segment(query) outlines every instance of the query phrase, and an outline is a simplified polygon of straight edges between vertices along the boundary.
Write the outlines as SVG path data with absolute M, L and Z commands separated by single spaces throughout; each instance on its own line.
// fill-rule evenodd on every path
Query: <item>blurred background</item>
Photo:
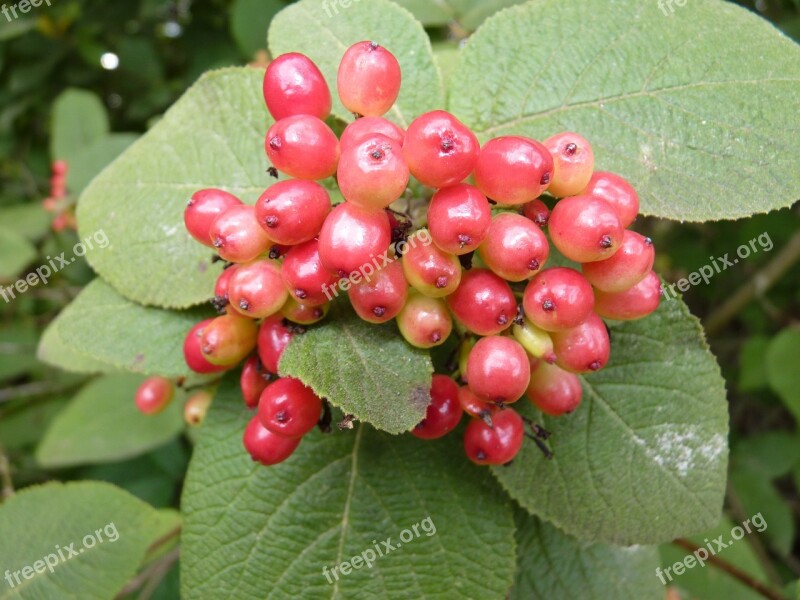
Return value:
M 128 0 L 54 0 L 24 14 L 0 13 L 0 285 L 7 286 L 66 250 L 68 257 L 77 240 L 73 204 L 88 182 L 141 134 L 205 71 L 234 64 L 263 68 L 269 62 L 264 34 L 270 18 L 289 3 L 282 0 Z M 691 286 L 683 297 L 703 323 L 728 385 L 731 422 L 731 458 L 726 520 L 719 533 L 759 511 L 769 526 L 763 534 L 750 536 L 725 553 L 724 559 L 753 577 L 776 585 L 800 578 L 797 529 L 800 515 L 800 437 L 796 428 L 800 415 L 800 206 L 735 222 L 684 224 L 645 218 L 636 228 L 654 239 L 658 252 L 657 272 L 672 283 L 728 254 L 733 259 L 740 245 L 751 246 L 750 257 L 714 275 L 711 284 Z M 57 356 L 36 356 L 43 330 L 94 275 L 81 258 L 53 276 L 48 285 L 37 285 L 15 298 L 0 297 L 0 501 L 13 490 L 50 480 L 96 479 L 114 482 L 157 507 L 177 507 L 191 448 L 179 413 L 172 414 L 171 433 L 142 446 L 134 457 L 98 452 L 77 457 L 56 443 L 60 420 L 95 417 L 87 408 L 115 400 L 129 405 L 138 380 L 110 381 L 59 370 Z M 475 9 L 453 13 L 449 8 L 469 1 L 400 0 L 427 25 L 445 75 L 458 59 L 459 44 L 489 15 L 515 0 L 470 1 Z M 760 598 L 720 571 L 707 567 L 681 576 L 676 597 L 710 600 Z M 765 18 L 796 40 L 800 40 L 800 0 L 762 0 L 739 3 Z M 150 585 L 150 598 L 178 598 L 178 572 L 175 566 Z M 662 550 L 665 565 L 680 559 L 686 551 L 666 545 Z M 705 531 L 697 540 L 714 535 Z

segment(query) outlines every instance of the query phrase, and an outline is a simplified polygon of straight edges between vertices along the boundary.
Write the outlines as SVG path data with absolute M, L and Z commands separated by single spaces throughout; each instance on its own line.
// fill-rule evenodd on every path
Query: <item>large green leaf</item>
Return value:
M 75 89 L 68 89 L 55 100 L 52 111 L 52 124 L 51 155 L 53 159 L 63 159 L 69 162 L 75 154 L 88 147 L 102 138 L 108 133 L 109 127 L 106 111 L 100 99 L 93 93 L 88 91 Z
M 558 418 L 543 417 L 526 407 L 552 434 L 550 444 L 555 456 L 547 461 L 533 443 L 526 443 L 512 466 L 493 469 L 500 482 L 523 507 L 582 540 L 622 544 L 662 542 L 716 525 L 720 517 L 726 482 L 728 417 L 724 383 L 717 365 L 706 344 L 699 324 L 679 299 L 665 300 L 657 312 L 645 319 L 611 327 L 612 358 L 604 370 L 583 378 L 583 402 L 575 413 Z
M 469 31 L 473 31 L 487 18 L 503 8 L 522 3 L 527 0 L 393 0 L 398 4 L 410 10 L 414 16 L 426 26 L 441 26 L 454 22 L 460 27 Z
M 0 587 L 0 599 L 113 598 L 135 574 L 150 545 L 163 533 L 166 523 L 174 521 L 174 517 L 158 511 L 116 487 L 104 483 L 82 482 L 69 484 L 53 483 L 28 488 L 16 494 L 0 506 L 0 564 L 11 573 L 12 587 L 6 579 Z M 43 561 L 53 565 L 52 572 Z
M 70 159 L 67 180 L 69 193 L 79 195 L 94 177 L 131 145 L 139 137 L 135 134 L 120 133 L 108 135 L 83 148 L 80 152 L 76 152 Z
M 36 248 L 21 234 L 10 228 L 0 225 L 0 283 L 10 281 L 22 272 L 36 257 Z M 7 291 L 2 296 L 4 302 L 11 302 L 22 293 L 18 287 Z M 25 290 L 27 283 L 20 286 Z
M 17 204 L 0 209 L 0 222 L 11 228 L 18 234 L 31 241 L 36 241 L 45 235 L 49 230 L 52 219 L 52 215 L 45 211 L 41 202 L 31 202 L 23 204 Z
M 517 529 L 517 569 L 515 585 L 510 596 L 510 600 L 547 600 L 579 598 L 593 599 L 610 598 L 617 600 L 664 600 L 663 587 L 654 575 L 659 563 L 658 548 L 641 546 L 619 547 L 598 544 L 587 546 L 566 535 L 551 525 L 521 511 L 516 515 Z
M 565 129 L 577 131 L 593 143 L 598 168 L 617 172 L 628 178 L 640 192 L 642 213 L 689 221 L 736 218 L 787 206 L 800 197 L 800 163 L 794 147 L 800 125 L 800 48 L 768 23 L 740 7 L 720 0 L 676 4 L 630 0 L 542 0 L 503 11 L 485 23 L 466 45 L 449 97 L 451 110 L 476 130 L 482 140 L 505 134 L 529 135 L 540 140 Z
M 270 20 L 287 5 L 281 0 L 235 0 L 230 12 L 230 26 L 231 32 L 241 52 L 248 57 L 253 57 L 258 50 L 266 50 L 267 44 L 267 32 Z
M 113 373 L 121 370 L 121 369 L 80 351 L 64 342 L 59 331 L 60 322 L 70 318 L 68 310 L 63 310 L 47 327 L 40 338 L 37 353 L 37 358 L 47 364 L 69 372 L 93 374 L 98 373 Z
M 768 382 L 772 390 L 780 397 L 787 408 L 794 416 L 796 420 L 800 421 L 800 372 L 797 368 L 797 358 L 800 353 L 800 328 L 787 328 L 780 332 L 770 343 L 766 353 L 765 362 Z
M 235 598 L 242 600 L 270 598 L 375 598 L 504 599 L 512 583 L 514 556 L 514 526 L 511 506 L 488 475 L 465 460 L 457 436 L 429 442 L 406 436 L 399 438 L 380 433 L 366 425 L 328 435 L 314 432 L 305 437 L 294 455 L 278 466 L 264 467 L 252 462 L 241 445 L 242 431 L 252 414 L 243 407 L 235 381 L 229 380 L 215 400 L 192 458 L 182 501 L 185 524 L 182 540 L 181 578 L 184 599 Z M 397 548 L 374 562 L 335 579 L 330 570 L 355 556 L 383 547 L 384 539 Z M 415 523 L 420 536 L 412 534 Z
M 363 321 L 351 311 L 336 307 L 326 323 L 294 338 L 283 354 L 280 365 L 281 375 L 296 377 L 342 410 L 387 432 L 400 433 L 411 429 L 424 418 L 430 399 L 429 390 L 433 368 L 428 354 L 410 347 L 399 335 L 393 323 L 379 327 Z
M 36 458 L 43 467 L 63 467 L 76 465 L 112 462 L 137 456 L 164 444 L 181 432 L 184 426 L 183 417 L 183 404 L 184 394 L 180 391 L 164 411 L 156 415 L 142 415 L 135 406 L 134 395 L 144 377 L 128 374 L 107 376 L 96 379 L 84 387 L 46 430 L 37 449 Z
M 441 78 L 433 58 L 429 39 L 422 27 L 408 12 L 388 0 L 355 1 L 346 8 L 336 2 L 321 0 L 300 0 L 277 15 L 272 21 L 269 31 L 269 46 L 273 55 L 296 51 L 308 55 L 319 67 L 326 79 L 333 95 L 333 114 L 346 121 L 352 120 L 354 116 L 343 107 L 336 93 L 336 77 L 340 60 L 349 46 L 362 40 L 373 40 L 390 50 L 400 63 L 404 79 L 398 100 L 386 116 L 405 128 L 418 114 L 444 107 L 444 93 Z
M 200 303 L 211 296 L 214 282 L 223 266 L 211 262 L 213 251 L 192 239 L 185 230 L 182 217 L 186 202 L 195 191 L 208 187 L 221 187 L 252 203 L 271 182 L 266 170 L 269 165 L 263 147 L 264 137 L 271 122 L 265 107 L 261 90 L 262 71 L 250 68 L 229 68 L 206 74 L 171 108 L 159 122 L 91 182 L 80 198 L 78 216 L 81 238 L 103 229 L 111 243 L 109 247 L 88 252 L 87 258 L 96 271 L 122 294 L 140 303 L 179 308 Z

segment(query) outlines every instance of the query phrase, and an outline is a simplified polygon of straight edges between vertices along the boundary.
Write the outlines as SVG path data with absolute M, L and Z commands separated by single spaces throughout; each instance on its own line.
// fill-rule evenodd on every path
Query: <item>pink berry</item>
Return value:
M 592 287 L 583 275 L 573 269 L 565 267 L 554 267 L 543 271 L 532 279 L 525 289 L 523 300 L 523 306 L 526 316 L 533 324 L 547 331 L 561 331 L 575 327 L 585 321 L 591 313 L 594 303 L 594 297 Z
M 267 466 L 275 465 L 287 459 L 296 449 L 302 438 L 290 438 L 274 433 L 263 426 L 260 421 L 258 415 L 254 415 L 245 429 L 243 437 L 243 444 L 246 450 L 253 460 Z
M 321 72 L 311 59 L 301 53 L 288 53 L 277 57 L 267 67 L 263 83 L 263 92 L 268 110 L 276 121 L 294 115 L 310 115 L 324 120 L 330 113 L 332 101 L 329 88 Z
M 582 264 L 582 270 L 585 277 L 595 288 L 608 292 L 621 292 L 634 286 L 647 276 L 653 267 L 655 252 L 652 240 L 630 230 L 625 230 L 620 248 L 614 255 L 605 260 Z
M 448 311 L 445 301 L 439 298 L 430 298 L 416 292 L 411 292 L 408 297 L 405 304 L 397 317 L 397 324 L 400 331 L 406 341 L 413 346 L 419 348 L 431 348 L 444 343 L 452 331 L 452 319 Z
M 258 417 L 264 427 L 276 434 L 284 437 L 295 438 L 301 437 L 309 432 L 317 425 L 322 408 L 321 399 L 298 379 L 287 377 L 276 380 L 269 384 L 262 393 L 258 405 Z
M 184 222 L 187 230 L 194 239 L 209 247 L 214 247 L 210 237 L 210 229 L 215 220 L 230 207 L 242 205 L 241 201 L 235 196 L 222 190 L 211 188 L 195 192 L 188 202 L 184 212 Z
M 330 198 L 326 190 L 319 184 L 313 181 L 295 179 L 275 183 L 262 193 L 255 206 L 255 214 L 258 222 L 264 229 L 272 241 L 284 245 L 296 245 L 314 238 L 319 232 L 325 219 L 331 210 Z
M 209 238 L 222 259 L 232 262 L 239 263 L 250 262 L 268 250 L 272 242 L 266 233 L 257 223 L 254 206 L 240 204 L 229 208 L 214 221 L 209 230 Z
M 227 367 L 215 365 L 209 362 L 202 353 L 201 346 L 201 342 L 202 334 L 206 326 L 211 323 L 214 319 L 207 319 L 195 325 L 187 334 L 184 340 L 183 349 L 184 358 L 187 365 L 193 372 L 204 374 L 217 373 L 226 370 Z
M 558 416 L 573 412 L 581 402 L 582 392 L 580 381 L 576 375 L 560 368 L 539 360 L 532 368 L 530 382 L 526 394 L 529 400 L 544 413 L 551 416 Z
M 570 260 L 583 263 L 604 260 L 616 253 L 622 243 L 624 229 L 612 206 L 603 200 L 590 196 L 575 196 L 561 199 L 551 212 L 548 229 L 552 242 L 561 253 Z
M 477 396 L 467 385 L 459 387 L 458 399 L 464 412 L 473 417 L 481 417 L 490 416 L 499 410 L 498 405 L 486 401 Z
M 314 180 L 324 179 L 331 176 L 336 172 L 340 151 L 338 138 L 324 121 L 309 115 L 296 115 L 282 119 L 271 126 L 265 138 L 265 149 L 272 166 L 294 178 Z
M 523 207 L 523 215 L 532 221 L 541 228 L 546 227 L 549 221 L 550 210 L 542 200 L 537 198 L 527 203 Z
M 444 251 L 456 255 L 466 254 L 477 249 L 487 235 L 491 221 L 491 210 L 486 198 L 476 187 L 464 183 L 441 189 L 434 194 L 429 205 L 427 215 L 429 230 L 435 244 Z
M 230 302 L 237 312 L 252 318 L 263 318 L 277 313 L 288 298 L 288 292 L 281 276 L 281 267 L 279 263 L 269 260 L 260 260 L 249 264 L 239 266 L 229 282 L 228 296 Z
M 463 413 L 458 397 L 458 386 L 451 378 L 444 375 L 433 375 L 430 393 L 431 397 L 431 402 L 427 409 L 425 418 L 411 430 L 412 435 L 421 439 L 436 439 L 442 437 L 454 429 L 459 423 Z
M 602 199 L 611 204 L 618 216 L 622 226 L 627 228 L 634 222 L 639 212 L 639 198 L 637 192 L 624 178 L 612 173 L 599 171 L 594 173 L 585 188 L 579 193 L 583 195 L 590 195 Z
M 373 134 L 351 144 L 343 150 L 337 170 L 337 180 L 342 194 L 346 200 L 366 210 L 382 210 L 402 196 L 408 186 L 409 178 L 409 170 L 402 155 L 402 147 L 394 141 L 380 134 Z
M 524 423 L 521 417 L 511 407 L 496 411 L 491 417 L 492 425 L 490 426 L 482 418 L 473 418 L 468 425 L 464 434 L 464 447 L 468 458 L 473 462 L 479 465 L 501 465 L 510 462 L 518 453 L 522 446 L 524 438 Z
M 260 396 L 269 383 L 270 379 L 270 375 L 262 366 L 258 357 L 255 355 L 249 358 L 244 364 L 240 377 L 240 387 L 245 405 L 249 408 L 253 408 L 257 407 Z
M 408 286 L 400 264 L 395 260 L 364 279 L 351 275 L 352 286 L 349 291 L 349 298 L 354 309 L 361 318 L 371 323 L 383 323 L 390 320 L 396 316 L 404 306 L 408 292 Z
M 662 292 L 661 281 L 655 272 L 651 271 L 644 279 L 627 290 L 618 292 L 606 292 L 598 290 L 595 293 L 595 309 L 600 316 L 615 320 L 634 320 L 646 317 L 658 308 Z
M 345 53 L 340 63 L 337 78 L 338 93 L 343 105 L 352 113 L 365 116 L 380 116 L 389 111 L 399 95 L 401 84 L 401 67 L 392 53 L 373 41 L 362 41 L 351 46 Z
M 462 268 L 457 256 L 445 252 L 432 243 L 430 233 L 426 230 L 421 230 L 409 236 L 405 251 L 402 257 L 402 264 L 405 276 L 409 284 L 426 296 L 437 298 L 445 297 L 457 289 L 461 280 Z
M 593 313 L 583 323 L 574 328 L 551 334 L 557 359 L 556 364 L 562 368 L 574 373 L 588 373 L 602 369 L 608 361 L 610 354 L 610 341 L 606 327 L 600 317 Z
M 280 316 L 274 315 L 263 320 L 258 331 L 257 342 L 258 356 L 263 366 L 269 373 L 278 374 L 279 365 L 280 359 L 285 349 L 293 337 L 293 333 L 284 325 Z
M 204 358 L 210 363 L 221 366 L 232 367 L 244 360 L 256 346 L 258 327 L 252 319 L 231 314 L 227 314 L 214 318 L 203 328 L 200 340 L 200 347 Z
M 386 211 L 366 211 L 348 202 L 344 202 L 334 208 L 327 218 L 320 232 L 318 250 L 323 265 L 328 271 L 341 277 L 346 277 L 364 267 L 374 268 L 375 261 L 379 263 L 388 250 L 391 240 L 391 229 Z
M 338 279 L 323 266 L 319 253 L 319 242 L 314 239 L 289 249 L 286 255 L 281 270 L 281 274 L 287 288 L 294 299 L 303 304 L 311 306 L 319 306 L 330 300 L 330 290 Z
M 516 213 L 500 213 L 493 218 L 486 237 L 478 249 L 478 253 L 487 267 L 504 279 L 515 282 L 523 281 L 533 276 L 543 267 L 549 256 L 549 243 L 539 227 L 530 220 Z
M 329 302 L 319 305 L 311 305 L 298 302 L 291 296 L 281 309 L 280 314 L 287 320 L 300 325 L 310 325 L 318 322 L 326 316 L 329 310 L 330 306 Z
M 545 140 L 544 145 L 549 151 L 553 159 L 553 175 L 548 191 L 552 196 L 563 197 L 577 195 L 586 187 L 592 175 L 594 167 L 594 156 L 592 148 L 587 140 L 573 132 L 563 132 Z
M 512 338 L 499 336 L 488 336 L 480 339 L 471 350 L 467 362 L 467 377 L 469 388 L 478 396 L 497 403 L 513 403 L 521 397 L 527 388 L 530 377 L 530 366 L 528 357 L 523 347 Z
M 153 415 L 158 413 L 165 409 L 172 399 L 174 395 L 174 388 L 173 384 L 170 380 L 160 376 L 155 376 L 146 379 L 141 383 L 135 394 L 135 403 L 138 410 L 145 415 Z
M 351 145 L 359 143 L 365 138 L 378 134 L 385 136 L 394 142 L 397 147 L 402 147 L 405 139 L 405 132 L 401 127 L 382 117 L 371 116 L 357 119 L 346 126 L 340 138 L 340 145 L 343 151 Z
M 463 274 L 461 284 L 455 292 L 447 297 L 448 306 L 458 321 L 473 333 L 484 336 L 497 334 L 511 326 L 517 312 L 517 303 L 509 284 L 489 270 L 474 268 Z
M 533 139 L 517 136 L 503 136 L 487 141 L 481 149 L 480 156 L 475 167 L 474 176 L 477 187 L 488 197 L 503 205 L 519 205 L 533 200 L 542 194 L 548 187 L 551 181 L 553 172 L 553 159 L 545 146 Z

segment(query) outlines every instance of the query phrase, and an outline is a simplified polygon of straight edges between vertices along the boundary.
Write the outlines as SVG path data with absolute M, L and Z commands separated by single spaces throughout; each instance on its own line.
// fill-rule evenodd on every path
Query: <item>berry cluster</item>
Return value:
M 77 229 L 73 202 L 67 197 L 66 179 L 68 168 L 66 161 L 62 160 L 56 160 L 51 164 L 50 195 L 43 200 L 43 208 L 48 212 L 55 214 L 51 226 L 54 232 L 58 232 L 68 229 Z
M 477 464 L 505 464 L 514 458 L 527 434 L 541 447 L 548 433 L 519 415 L 509 406 L 525 394 L 543 413 L 556 416 L 573 411 L 582 399 L 578 374 L 602 370 L 610 356 L 610 339 L 602 318 L 618 320 L 643 318 L 658 307 L 661 283 L 653 271 L 654 251 L 651 240 L 627 229 L 637 216 L 639 203 L 635 189 L 620 176 L 595 170 L 591 144 L 575 133 L 563 132 L 541 142 L 523 136 L 501 136 L 481 145 L 472 131 L 449 112 L 437 110 L 419 116 L 404 130 L 383 117 L 400 93 L 401 71 L 395 56 L 373 41 L 350 46 L 339 65 L 337 84 L 340 101 L 356 118 L 338 138 L 326 121 L 333 105 L 323 74 L 309 58 L 296 52 L 277 57 L 266 70 L 263 87 L 266 104 L 275 121 L 266 134 L 265 149 L 274 177 L 279 171 L 290 177 L 268 187 L 252 207 L 219 188 L 195 192 L 185 210 L 185 226 L 196 240 L 215 250 L 228 264 L 216 283 L 214 303 L 222 315 L 197 324 L 184 339 L 185 361 L 197 373 L 212 373 L 230 369 L 246 359 L 240 380 L 245 403 L 258 411 L 245 430 L 244 445 L 254 460 L 271 465 L 286 459 L 319 420 L 325 403 L 297 379 L 276 379 L 280 355 L 293 335 L 327 316 L 332 290 L 345 290 L 356 313 L 367 322 L 384 323 L 395 318 L 401 335 L 415 347 L 428 348 L 444 343 L 455 325 L 461 337 L 460 374 L 464 387 L 445 375 L 434 375 L 426 418 L 411 432 L 421 439 L 439 438 L 456 427 L 465 411 L 471 418 L 463 437 L 467 456 Z M 407 193 L 412 176 L 428 199 L 426 227 L 414 230 L 410 216 L 389 207 Z M 345 202 L 332 207 L 328 192 L 318 181 L 334 176 Z M 558 252 L 581 267 L 546 267 L 552 243 Z

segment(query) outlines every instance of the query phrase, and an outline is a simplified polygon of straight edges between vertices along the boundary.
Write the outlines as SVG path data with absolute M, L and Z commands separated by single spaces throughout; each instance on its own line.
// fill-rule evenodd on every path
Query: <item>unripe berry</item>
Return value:
M 510 462 L 518 453 L 522 446 L 524 438 L 524 423 L 521 417 L 511 408 L 496 411 L 491 417 L 492 427 L 479 418 L 473 418 L 467 426 L 464 436 L 464 447 L 468 458 L 473 462 L 479 465 L 501 465 Z
M 174 395 L 174 388 L 173 384 L 170 380 L 160 376 L 154 376 L 146 379 L 141 383 L 135 394 L 135 402 L 136 406 L 140 412 L 146 415 L 153 415 L 162 411 L 170 402 Z
M 512 338 L 499 336 L 489 336 L 479 340 L 472 350 L 467 361 L 468 385 L 475 394 L 492 402 L 505 403 L 515 402 L 521 397 L 528 385 L 530 376 L 530 366 L 528 357 L 523 347 Z
M 474 268 L 463 274 L 460 286 L 454 293 L 447 297 L 448 306 L 458 321 L 471 332 L 482 336 L 498 334 L 510 326 L 517 313 L 517 303 L 509 284 L 489 270 Z
M 398 327 L 405 340 L 413 346 L 419 348 L 430 348 L 444 343 L 452 331 L 452 319 L 448 311 L 446 303 L 442 299 L 426 297 L 416 292 L 412 292 L 397 317 Z
M 263 320 L 259 329 L 257 340 L 258 355 L 262 365 L 269 373 L 277 374 L 280 359 L 285 349 L 293 337 L 293 333 L 284 325 L 280 316 L 274 315 Z
M 225 370 L 229 367 L 215 365 L 209 362 L 202 353 L 201 346 L 201 342 L 202 334 L 206 326 L 211 323 L 214 319 L 207 319 L 195 325 L 187 334 L 184 340 L 183 349 L 184 358 L 187 365 L 192 371 L 203 374 L 217 373 Z
M 269 374 L 262 366 L 258 356 L 253 355 L 244 364 L 240 377 L 240 387 L 245 405 L 249 408 L 255 408 L 258 404 L 261 394 L 268 384 L 271 378 Z
M 300 179 L 319 180 L 332 176 L 336 171 L 340 151 L 338 138 L 324 121 L 309 115 L 296 115 L 278 121 L 271 126 L 265 138 L 265 149 L 270 162 L 274 167 L 292 177 Z
M 258 328 L 255 321 L 246 317 L 231 315 L 224 315 L 214 319 L 204 327 L 200 343 L 202 353 L 206 360 L 213 364 L 229 367 L 233 366 L 245 359 L 256 346 Z
M 532 368 L 530 383 L 526 394 L 529 400 L 544 413 L 551 416 L 558 416 L 575 411 L 580 403 L 582 395 L 582 390 L 580 382 L 577 376 L 554 365 L 539 361 L 537 365 Z
M 281 276 L 281 268 L 279 263 L 269 260 L 260 260 L 255 262 L 239 266 L 231 278 L 229 285 L 228 293 L 230 302 L 237 312 L 255 319 L 267 317 L 278 312 L 288 298 L 288 291 Z
M 557 366 L 574 373 L 588 373 L 602 369 L 608 361 L 610 354 L 610 341 L 606 327 L 600 317 L 593 313 L 581 324 L 572 329 L 552 333 Z
M 520 343 L 528 354 L 541 359 L 549 363 L 555 362 L 556 358 L 552 340 L 548 332 L 538 327 L 531 321 L 527 317 L 522 325 L 514 323 L 512 330 L 514 338 Z
M 257 414 L 251 418 L 243 434 L 243 444 L 246 450 L 253 460 L 267 466 L 275 465 L 289 458 L 300 443 L 301 438 L 289 438 L 273 433 L 262 425 Z
M 310 325 L 318 322 L 325 318 L 329 310 L 330 306 L 329 302 L 319 305 L 311 305 L 299 303 L 295 299 L 290 297 L 281 309 L 280 314 L 286 319 L 300 325 Z
M 188 202 L 184 212 L 184 223 L 187 230 L 194 239 L 206 246 L 214 247 L 210 235 L 211 226 L 218 217 L 231 207 L 241 205 L 241 201 L 234 195 L 219 189 L 209 188 L 194 193 Z
M 397 316 L 405 303 L 408 292 L 408 285 L 405 279 L 401 265 L 397 261 L 393 261 L 374 273 L 367 279 L 360 280 L 349 289 L 349 298 L 354 309 L 361 318 L 371 323 L 384 323 Z
M 653 267 L 655 252 L 652 240 L 630 230 L 625 230 L 620 248 L 614 255 L 605 260 L 582 264 L 582 271 L 587 280 L 596 288 L 605 292 L 621 292 L 629 289 L 644 279 Z
M 366 211 L 348 202 L 344 202 L 334 208 L 324 223 L 319 236 L 319 254 L 323 265 L 328 271 L 341 277 L 347 277 L 352 273 L 368 265 L 372 266 L 374 260 L 381 261 L 381 257 L 385 255 L 391 241 L 391 229 L 386 211 Z
M 64 160 L 60 159 L 52 162 L 51 169 L 53 175 L 62 176 L 66 176 L 68 169 L 68 163 Z
M 532 221 L 541 228 L 546 227 L 549 221 L 550 211 L 546 204 L 540 199 L 536 199 L 523 205 L 523 215 Z
M 532 277 L 543 267 L 549 256 L 549 244 L 542 230 L 528 219 L 518 214 L 505 212 L 496 215 L 492 220 L 486 237 L 477 250 L 485 265 L 499 276 L 509 281 L 518 282 Z
M 332 100 L 329 88 L 322 74 L 311 59 L 301 53 L 288 53 L 279 56 L 268 65 L 263 82 L 263 92 L 268 110 L 276 121 L 294 115 L 310 115 L 324 120 L 330 113 Z
M 591 145 L 587 140 L 575 133 L 569 132 L 563 132 L 544 140 L 544 146 L 549 150 L 553 160 L 553 175 L 548 191 L 552 196 L 563 197 L 577 195 L 586 187 L 592 175 L 594 167 L 594 155 Z
M 261 424 L 272 432 L 285 437 L 296 438 L 303 436 L 314 428 L 318 422 L 322 408 L 322 401 L 312 390 L 296 378 L 286 377 L 277 380 L 267 386 L 260 398 L 258 408 L 258 416 Z
M 401 261 L 405 276 L 410 285 L 426 296 L 436 298 L 445 297 L 457 289 L 461 281 L 462 269 L 460 262 L 455 255 L 445 252 L 433 243 L 430 234 L 427 230 L 420 230 L 409 237 Z
M 482 148 L 475 167 L 474 176 L 477 187 L 488 197 L 500 204 L 509 205 L 519 205 L 533 200 L 542 194 L 548 187 L 551 181 L 553 172 L 553 160 L 547 148 L 536 140 L 519 136 L 503 136 L 487 141 Z
M 359 142 L 350 145 L 343 150 L 337 169 L 337 180 L 342 194 L 346 200 L 366 210 L 379 210 L 385 208 L 402 196 L 408 185 L 410 174 L 402 153 L 401 145 L 378 133 L 362 138 Z
M 527 318 L 538 327 L 547 331 L 560 331 L 575 327 L 586 320 L 592 312 L 594 297 L 592 288 L 583 275 L 573 269 L 565 267 L 555 267 L 544 270 L 530 281 L 525 290 L 523 298 L 523 307 Z
M 382 117 L 372 116 L 357 119 L 346 126 L 340 138 L 340 146 L 343 152 L 348 147 L 358 143 L 365 138 L 378 134 L 385 136 L 394 142 L 398 147 L 402 147 L 405 139 L 405 132 L 401 127 Z
M 491 208 L 486 198 L 476 187 L 465 184 L 459 184 L 439 190 L 433 195 L 427 211 L 428 226 L 434 242 L 440 249 L 451 254 L 461 255 L 474 251 L 485 240 L 491 221 Z
M 464 412 L 473 417 L 477 417 L 484 418 L 491 415 L 500 410 L 496 404 L 485 401 L 479 397 L 466 385 L 459 387 L 458 397 L 459 402 Z
M 570 260 L 583 263 L 604 260 L 616 253 L 622 243 L 624 230 L 612 206 L 603 200 L 590 196 L 575 196 L 561 199 L 551 212 L 548 229 L 552 242 L 561 253 Z
M 213 398 L 209 392 L 204 390 L 192 394 L 186 401 L 184 408 L 184 419 L 187 425 L 194 427 L 198 426 L 204 421 Z
M 658 308 L 662 292 L 660 279 L 652 270 L 644 279 L 629 289 L 619 292 L 606 292 L 598 290 L 595 293 L 595 310 L 602 317 L 615 320 L 634 320 L 646 317 Z
M 230 281 L 238 266 L 232 264 L 225 268 L 215 282 L 214 293 L 214 297 L 211 302 L 217 310 L 221 313 L 233 311 L 235 313 L 236 309 L 229 306 L 229 287 Z
M 430 392 L 431 396 L 431 402 L 427 409 L 426 417 L 410 431 L 416 437 L 422 439 L 436 439 L 442 437 L 454 429 L 458 424 L 462 415 L 462 409 L 458 399 L 458 386 L 451 378 L 444 375 L 433 375 Z
M 584 195 L 590 195 L 604 200 L 612 206 L 617 214 L 623 227 L 627 228 L 634 222 L 639 212 L 639 198 L 637 192 L 624 178 L 612 173 L 599 171 L 594 173 L 586 186 L 579 194 Z
M 371 116 L 380 116 L 388 112 L 398 97 L 401 85 L 401 71 L 399 63 L 391 52 L 372 41 L 363 41 L 352 45 L 345 53 L 338 68 L 337 83 L 339 96 L 345 108 L 356 115 Z
M 442 188 L 460 183 L 470 174 L 475 166 L 480 150 L 479 142 L 473 132 L 465 125 L 448 112 L 439 109 L 419 116 L 408 126 L 403 147 L 403 153 L 412 175 L 424 185 L 436 188 Z
M 241 263 L 250 262 L 268 250 L 272 242 L 266 233 L 259 225 L 256 218 L 254 206 L 243 205 L 231 206 L 215 220 L 209 230 L 209 237 L 214 247 L 223 259 L 230 262 Z
M 274 242 L 285 245 L 296 245 L 314 238 L 319 232 L 331 208 L 329 195 L 321 185 L 312 181 L 296 179 L 278 182 L 269 187 L 259 198 L 255 206 L 255 214 L 258 222 Z
M 300 303 L 311 306 L 324 305 L 329 299 L 325 292 L 331 289 L 337 281 L 336 277 L 323 266 L 319 253 L 319 243 L 315 238 L 290 249 L 284 259 L 281 269 L 283 280 L 292 297 Z

